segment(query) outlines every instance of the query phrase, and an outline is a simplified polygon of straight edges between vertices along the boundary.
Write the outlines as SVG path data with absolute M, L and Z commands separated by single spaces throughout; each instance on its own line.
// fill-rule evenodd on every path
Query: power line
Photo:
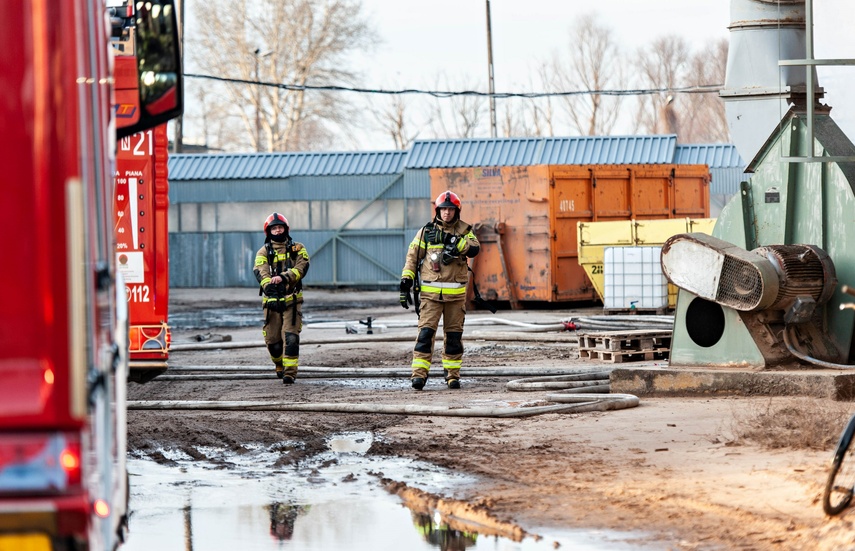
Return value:
M 695 94 L 718 93 L 724 86 L 720 84 L 715 84 L 673 88 L 606 90 L 582 90 L 559 92 L 500 92 L 490 93 L 471 90 L 459 91 L 445 91 L 414 89 L 390 90 L 327 85 L 321 86 L 286 84 L 222 77 L 211 75 L 184 73 L 185 77 L 211 80 L 234 84 L 242 84 L 283 89 L 294 91 L 314 91 L 347 92 L 365 94 L 396 95 L 427 95 L 438 98 L 446 98 L 464 96 L 491 97 L 497 99 L 522 98 L 531 99 L 537 98 L 593 95 L 616 96 L 634 96 L 667 93 L 675 94 L 680 93 Z

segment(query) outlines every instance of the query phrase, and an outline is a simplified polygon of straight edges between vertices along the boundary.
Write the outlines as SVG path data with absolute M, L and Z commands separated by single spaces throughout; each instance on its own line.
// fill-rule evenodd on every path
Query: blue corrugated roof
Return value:
M 706 164 L 711 168 L 745 168 L 746 164 L 741 158 L 735 146 L 731 144 L 698 144 L 694 145 L 678 145 L 675 153 L 674 164 Z
M 666 164 L 672 162 L 676 141 L 676 135 L 652 135 L 648 136 L 577 137 L 565 138 L 543 138 L 544 149 L 538 164 Z
M 420 140 L 413 143 L 406 165 L 409 169 L 445 168 L 486 166 L 522 166 L 536 164 L 534 160 L 539 156 L 541 138 L 500 138 L 498 139 L 459 139 L 437 140 Z
M 672 162 L 676 145 L 676 135 L 656 135 L 652 136 L 622 136 L 546 138 L 508 138 L 486 139 L 426 140 L 414 141 L 405 167 L 413 169 L 494 166 L 524 166 L 548 164 L 660 164 Z
M 414 169 L 498 166 L 629 164 L 706 164 L 713 168 L 746 167 L 732 144 L 676 145 L 676 135 L 651 135 L 647 136 L 520 138 L 424 140 L 414 142 L 410 151 L 252 153 L 230 154 L 178 154 L 169 156 L 169 176 L 172 181 L 280 179 L 296 176 L 388 175 L 401 173 L 404 168 Z
M 275 179 L 296 176 L 384 175 L 389 174 L 396 174 L 402 171 L 407 151 L 378 151 L 376 152 L 340 152 L 322 153 L 314 152 L 280 153 L 202 154 L 180 154 L 170 155 L 168 165 L 170 180 L 220 180 L 243 179 Z

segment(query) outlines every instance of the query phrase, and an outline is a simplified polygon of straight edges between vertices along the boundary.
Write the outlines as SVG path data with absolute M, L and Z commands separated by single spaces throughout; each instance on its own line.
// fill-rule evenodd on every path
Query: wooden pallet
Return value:
M 650 330 L 642 331 L 613 331 L 583 334 L 579 334 L 579 350 L 580 358 L 587 359 L 595 359 L 612 363 L 618 363 L 632 361 L 641 361 L 664 360 L 669 357 L 672 331 Z
M 592 359 L 612 363 L 617 363 L 641 361 L 668 360 L 670 349 L 647 350 L 641 351 L 613 351 L 590 349 L 579 349 L 579 359 Z

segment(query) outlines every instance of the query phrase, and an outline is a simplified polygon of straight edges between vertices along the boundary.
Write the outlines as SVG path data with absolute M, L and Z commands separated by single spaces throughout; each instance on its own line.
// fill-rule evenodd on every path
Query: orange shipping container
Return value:
M 577 238 L 577 222 L 638 219 L 709 218 L 709 192 L 710 172 L 706 165 L 540 165 L 535 166 L 430 169 L 431 196 L 435 197 L 447 189 L 459 194 L 463 203 L 461 217 L 472 225 L 482 245 L 481 253 L 470 262 L 480 293 L 488 300 L 509 301 L 515 309 L 521 301 L 557 302 L 594 300 L 599 296 L 578 261 Z

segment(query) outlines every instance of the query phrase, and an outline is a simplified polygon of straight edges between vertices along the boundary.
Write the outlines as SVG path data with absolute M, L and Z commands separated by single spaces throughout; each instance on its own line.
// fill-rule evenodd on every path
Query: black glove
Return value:
M 452 235 L 435 226 L 425 231 L 425 239 L 428 243 L 437 244 L 442 244 Z
M 279 283 L 269 283 L 264 286 L 264 293 L 268 298 L 279 299 L 283 300 L 288 293 L 286 286 L 286 282 L 287 280 L 283 278 L 283 281 Z
M 449 245 L 453 245 L 458 241 L 458 237 L 451 233 L 447 232 L 437 229 L 437 234 L 434 242 L 438 244 L 441 243 L 447 246 Z
M 264 308 L 276 312 L 284 312 L 286 304 L 285 294 L 282 289 L 282 284 L 267 283 L 263 288 L 266 299 L 264 303 Z
M 263 288 L 264 293 L 267 297 L 271 297 L 278 296 L 279 292 L 277 284 L 271 283 L 267 283 Z
M 414 303 L 410 290 L 411 291 L 413 284 L 412 279 L 406 278 L 402 278 L 400 284 L 400 296 L 399 300 L 403 308 L 409 309 L 409 305 L 415 304 Z
M 280 313 L 286 311 L 287 302 L 285 296 L 281 295 L 276 295 L 268 298 L 266 306 L 269 310 Z

